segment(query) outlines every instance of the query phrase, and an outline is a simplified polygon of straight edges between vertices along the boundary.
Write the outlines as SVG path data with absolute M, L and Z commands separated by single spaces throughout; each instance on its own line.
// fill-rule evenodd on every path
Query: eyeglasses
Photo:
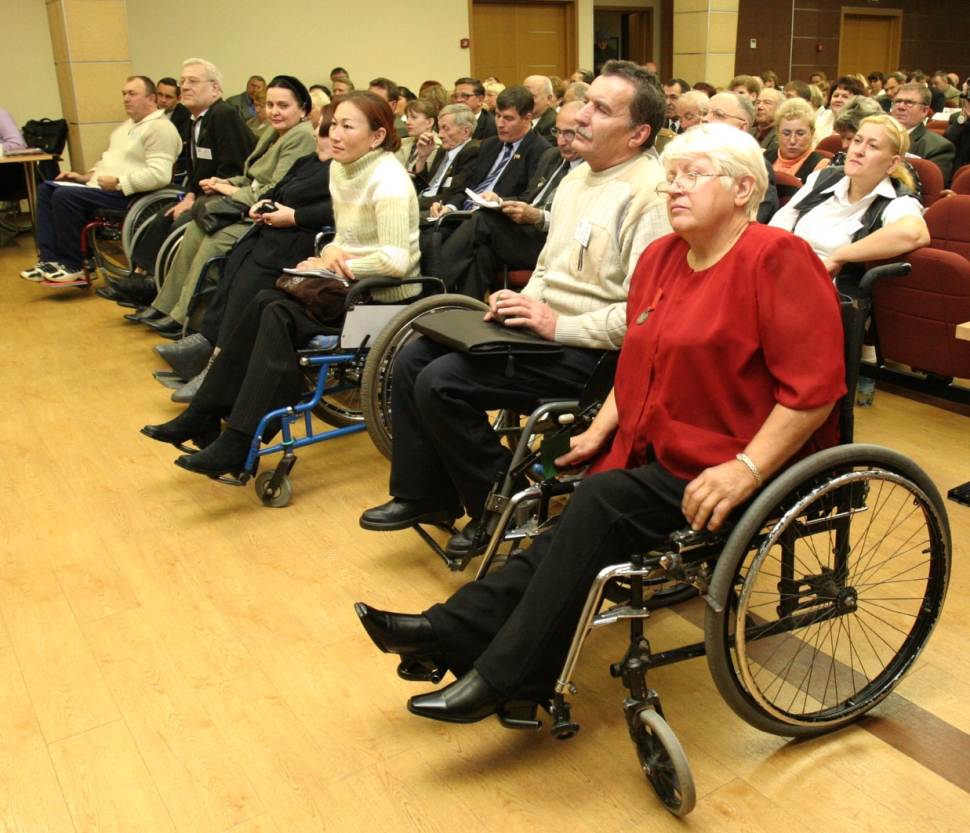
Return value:
M 569 142 L 573 141 L 576 135 L 576 130 L 570 129 L 564 130 L 560 130 L 557 128 L 552 128 L 550 131 L 551 135 L 555 138 L 562 136 Z
M 186 78 L 184 77 L 180 79 L 180 86 L 184 87 L 187 86 L 196 86 L 205 83 L 213 83 L 208 79 L 201 78 L 195 77 L 190 77 Z
M 906 99 L 894 99 L 893 106 L 899 106 L 904 107 L 908 109 L 913 108 L 917 106 L 925 106 L 924 103 L 925 102 Z
M 714 178 L 726 176 L 722 174 L 693 172 L 687 172 L 687 173 L 658 184 L 655 188 L 655 193 L 659 196 L 666 196 L 674 185 L 683 192 L 689 192 L 694 189 L 699 179 L 705 178 Z
M 793 136 L 799 139 L 803 139 L 810 135 L 808 131 L 804 130 L 781 130 L 780 135 L 784 138 L 790 138 Z
M 476 94 L 471 94 L 455 92 L 451 94 L 451 99 L 454 101 L 463 101 L 467 100 L 471 98 L 478 97 Z
M 716 108 L 708 110 L 708 114 L 718 121 L 722 121 L 726 119 L 734 119 L 740 121 L 746 121 L 746 119 L 732 115 L 726 113 L 722 110 Z

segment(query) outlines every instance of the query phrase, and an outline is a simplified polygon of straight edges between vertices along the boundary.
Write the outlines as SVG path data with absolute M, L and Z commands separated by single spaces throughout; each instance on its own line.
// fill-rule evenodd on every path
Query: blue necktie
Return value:
M 514 143 L 506 143 L 504 146 L 504 152 L 497 165 L 495 165 L 487 177 L 476 187 L 475 192 L 479 194 L 487 192 L 501 175 L 510 160 Z M 463 206 L 464 210 L 472 210 L 476 205 L 470 200 L 466 200 Z

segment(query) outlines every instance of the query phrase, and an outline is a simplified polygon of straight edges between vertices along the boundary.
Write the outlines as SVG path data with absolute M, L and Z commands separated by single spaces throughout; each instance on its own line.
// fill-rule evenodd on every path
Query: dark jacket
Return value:
M 260 198 L 260 202 L 267 200 L 295 209 L 296 226 L 287 228 L 261 226 L 258 232 L 259 239 L 252 256 L 260 266 L 279 269 L 288 268 L 312 255 L 315 236 L 326 226 L 333 227 L 335 222 L 329 188 L 331 160 L 320 162 L 315 152 L 299 158 L 279 183 Z
M 486 139 L 497 135 L 497 129 L 494 116 L 491 112 L 484 108 L 480 112 L 472 138 L 480 142 Z
M 526 134 L 513 157 L 506 166 L 502 174 L 492 186 L 490 190 L 502 197 L 508 197 L 520 194 L 525 191 L 542 155 L 551 145 L 537 133 L 531 131 Z M 470 179 L 470 188 L 477 193 L 479 184 L 484 181 L 503 148 L 503 143 L 497 136 L 484 141 L 481 145 L 474 174 Z M 466 196 L 461 192 L 445 202 L 460 210 Z
M 556 144 L 555 138 L 550 131 L 555 128 L 558 112 L 551 106 L 540 118 L 532 129 L 536 133 L 542 136 L 551 146 Z
M 464 195 L 465 188 L 473 186 L 473 178 L 480 149 L 480 142 L 471 139 L 457 154 L 446 173 L 437 196 L 418 196 L 419 209 L 428 210 L 434 202 L 447 202 L 458 194 Z M 433 180 L 446 155 L 444 149 L 439 149 L 429 169 L 425 172 L 426 180 L 419 178 L 414 181 L 419 194 L 427 187 L 427 183 Z
M 218 177 L 226 179 L 243 174 L 246 160 L 256 146 L 257 138 L 246 126 L 236 109 L 220 99 L 202 116 L 193 160 L 190 126 L 190 149 L 185 189 L 199 196 L 203 193 L 199 184 L 203 179 Z M 207 153 L 211 158 L 203 158 Z

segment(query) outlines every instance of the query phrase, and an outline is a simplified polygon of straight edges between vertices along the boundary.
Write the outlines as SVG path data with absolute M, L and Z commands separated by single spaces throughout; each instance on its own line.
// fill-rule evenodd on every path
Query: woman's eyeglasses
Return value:
M 688 172 L 686 173 L 658 184 L 655 188 L 655 193 L 659 196 L 666 196 L 674 185 L 683 192 L 688 192 L 694 189 L 699 179 L 722 177 L 726 175 L 711 173 Z

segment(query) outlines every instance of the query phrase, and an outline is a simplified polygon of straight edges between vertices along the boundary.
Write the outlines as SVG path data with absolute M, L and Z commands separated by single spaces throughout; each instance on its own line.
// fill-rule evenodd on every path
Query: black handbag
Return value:
M 68 136 L 68 125 L 65 119 L 52 120 L 45 118 L 40 120 L 30 120 L 23 127 L 21 132 L 28 147 L 36 147 L 48 154 L 59 155 L 63 152 Z
M 219 194 L 199 196 L 194 202 L 191 209 L 192 218 L 200 227 L 207 236 L 242 220 L 245 213 L 245 208 L 227 196 Z

